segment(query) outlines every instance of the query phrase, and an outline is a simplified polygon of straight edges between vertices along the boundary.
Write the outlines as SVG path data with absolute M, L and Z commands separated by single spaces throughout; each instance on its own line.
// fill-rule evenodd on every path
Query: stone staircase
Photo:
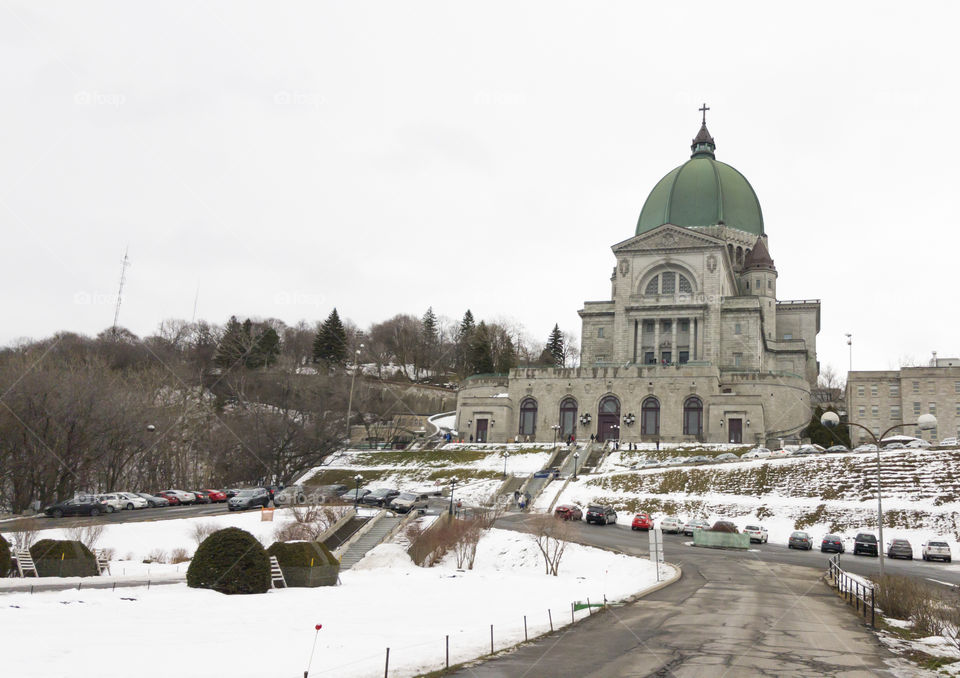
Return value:
M 389 536 L 404 518 L 400 516 L 384 515 L 369 530 L 347 548 L 340 558 L 340 570 L 349 570 L 371 550 Z

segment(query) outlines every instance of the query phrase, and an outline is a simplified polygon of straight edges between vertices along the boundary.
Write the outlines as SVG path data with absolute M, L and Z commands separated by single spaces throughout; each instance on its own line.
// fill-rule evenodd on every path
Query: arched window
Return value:
M 743 248 L 739 246 L 736 249 L 736 262 L 738 265 L 742 265 L 743 261 Z
M 660 294 L 669 295 L 676 294 L 677 292 L 690 294 L 692 291 L 692 285 L 690 280 L 683 274 L 671 271 L 666 271 L 652 277 L 647 283 L 644 289 L 644 295 L 655 295 Z
M 728 243 L 728 251 L 729 257 L 732 263 L 734 260 L 734 248 L 732 244 Z
M 641 412 L 641 435 L 659 435 L 659 428 L 660 406 L 659 402 L 656 398 L 651 396 L 646 398 L 642 403 Z
M 619 415 L 620 407 L 618 399 L 613 396 L 607 396 L 601 401 L 599 409 L 601 414 L 612 414 Z
M 520 405 L 519 435 L 524 436 L 534 436 L 536 431 L 537 403 L 533 398 L 526 398 Z
M 702 434 L 703 416 L 703 404 L 700 398 L 691 395 L 684 403 L 683 416 L 683 435 L 699 436 Z
M 677 277 L 679 278 L 678 285 L 678 289 L 680 293 L 692 293 L 692 287 L 690 281 L 683 275 L 681 274 Z
M 654 295 L 658 294 L 659 288 L 659 276 L 654 276 L 648 283 L 645 290 L 645 295 Z
M 559 416 L 561 436 L 565 441 L 568 437 L 576 434 L 576 427 L 578 407 L 576 400 L 570 396 L 561 401 L 560 406 Z
M 609 394 L 601 400 L 598 407 L 597 440 L 601 442 L 609 440 L 617 440 L 620 436 L 620 402 L 618 398 Z

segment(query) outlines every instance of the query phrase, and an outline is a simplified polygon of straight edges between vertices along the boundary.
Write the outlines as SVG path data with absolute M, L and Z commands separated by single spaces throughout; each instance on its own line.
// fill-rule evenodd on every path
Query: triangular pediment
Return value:
M 665 224 L 616 244 L 612 248 L 615 253 L 620 253 L 640 250 L 648 252 L 652 250 L 669 250 L 715 246 L 725 246 L 724 241 L 714 237 L 689 228 L 680 227 L 670 224 Z

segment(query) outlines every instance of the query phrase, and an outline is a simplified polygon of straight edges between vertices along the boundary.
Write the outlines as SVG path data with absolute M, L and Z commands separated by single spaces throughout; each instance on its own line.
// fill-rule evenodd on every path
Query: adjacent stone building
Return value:
M 960 359 L 935 359 L 930 366 L 910 367 L 886 371 L 852 371 L 848 373 L 847 390 L 848 417 L 851 421 L 865 426 L 878 436 L 895 424 L 908 424 L 889 435 L 904 434 L 923 438 L 935 444 L 942 438 L 960 436 Z M 934 414 L 939 422 L 936 429 L 924 431 L 912 425 L 920 415 L 927 413 Z M 865 432 L 850 426 L 851 442 L 856 445 L 871 441 Z
M 611 247 L 615 258 L 609 300 L 585 302 L 579 313 L 583 324 L 580 368 L 516 368 L 507 375 L 478 375 L 467 380 L 457 396 L 458 431 L 478 442 L 598 438 L 628 441 L 689 441 L 761 443 L 796 439 L 811 417 L 811 387 L 817 380 L 816 338 L 820 322 L 820 300 L 781 301 L 777 299 L 778 272 L 771 257 L 759 202 L 749 182 L 736 169 L 715 159 L 716 145 L 704 122 L 691 146 L 692 158 L 659 180 L 643 206 L 634 236 Z

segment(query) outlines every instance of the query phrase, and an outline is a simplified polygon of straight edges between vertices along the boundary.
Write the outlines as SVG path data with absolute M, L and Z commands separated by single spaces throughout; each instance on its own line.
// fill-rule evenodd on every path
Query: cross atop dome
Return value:
M 705 125 L 705 118 L 706 112 L 710 110 L 709 106 L 708 108 L 706 104 L 707 103 L 703 103 L 702 107 L 698 110 L 702 112 L 703 116 L 702 121 L 702 125 L 706 126 Z
M 706 126 L 705 120 L 706 112 L 711 109 L 705 103 L 698 109 L 702 114 L 702 121 L 701 128 L 691 144 L 692 156 L 690 157 L 705 156 L 713 158 L 716 145 Z

